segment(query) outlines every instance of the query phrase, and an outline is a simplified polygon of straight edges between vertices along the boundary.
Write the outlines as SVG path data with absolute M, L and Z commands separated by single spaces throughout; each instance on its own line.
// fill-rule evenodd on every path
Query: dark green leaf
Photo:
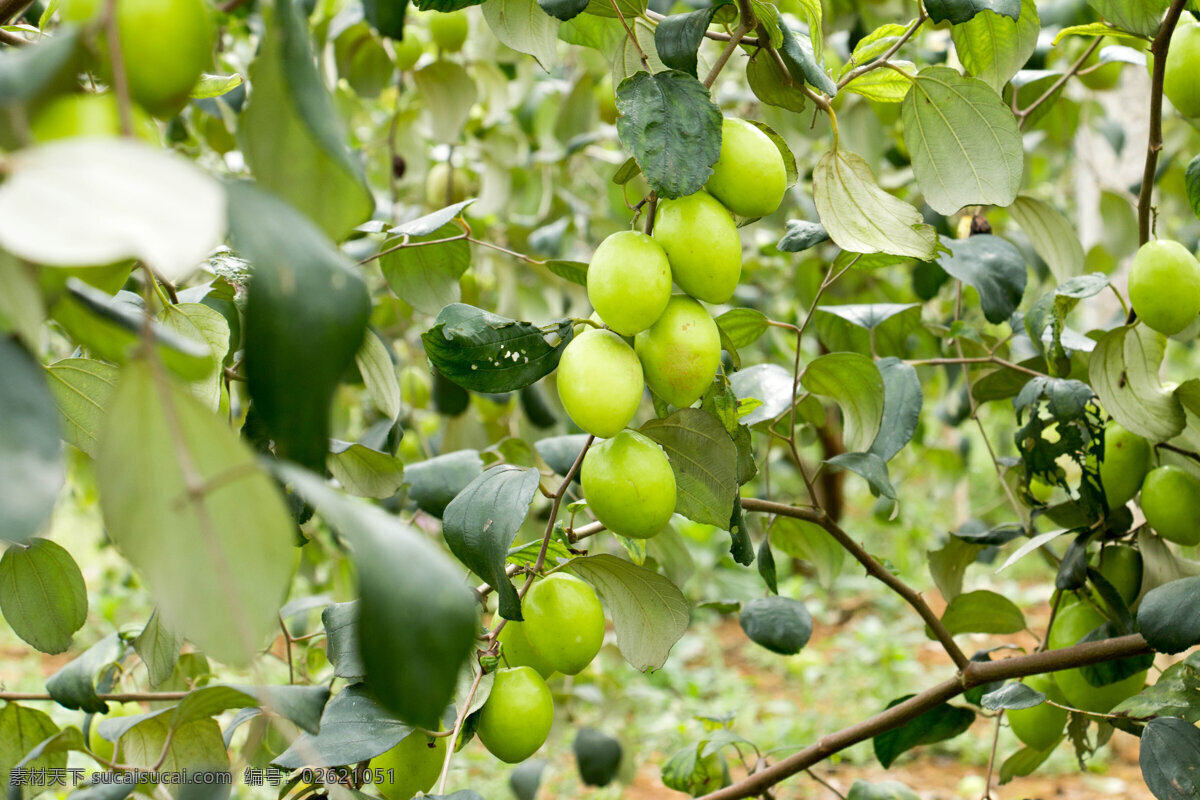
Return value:
M 1151 721 L 1142 732 L 1139 761 L 1144 781 L 1158 800 L 1192 800 L 1200 795 L 1200 730 L 1188 721 L 1168 717 Z
M 1027 276 L 1025 259 L 1015 246 L 1003 239 L 990 235 L 984 234 L 948 242 L 953 254 L 943 256 L 938 263 L 945 271 L 978 291 L 985 317 L 991 323 L 998 324 L 1007 320 L 1020 303 L 1026 287 Z
M 478 624 L 478 611 L 471 591 L 462 582 L 461 569 L 416 530 L 382 509 L 344 496 L 310 473 L 282 464 L 277 470 L 352 545 L 361 601 L 359 624 L 360 649 L 367 678 L 377 698 L 399 718 L 432 730 L 437 728 L 442 712 L 453 697 L 457 674 L 474 647 Z
M 992 710 L 1007 709 L 1025 709 L 1037 706 L 1045 702 L 1046 698 L 1044 694 L 1023 683 L 1017 682 L 1012 682 L 984 695 L 981 700 L 982 707 Z
M 731 536 L 730 553 L 734 561 L 744 566 L 748 566 L 755 559 L 755 554 L 750 536 L 745 523 L 739 494 L 735 499 L 731 519 L 724 527 L 728 528 Z
M 802 602 L 786 597 L 772 596 L 752 600 L 743 606 L 739 619 L 739 624 L 750 639 L 770 651 L 784 655 L 795 655 L 806 645 L 812 634 L 812 617 Z
M 682 409 L 665 418 L 651 420 L 639 428 L 641 432 L 664 447 L 674 471 L 678 490 L 677 512 L 695 521 L 726 528 L 732 518 L 737 490 L 737 453 L 735 445 L 720 421 L 710 414 L 698 409 Z
M 425 11 L 434 10 L 432 11 L 449 12 L 459 10 L 481 4 L 482 0 L 414 0 L 414 3 L 418 9 Z
M 126 650 L 118 634 L 113 633 L 98 642 L 78 657 L 61 668 L 46 681 L 46 689 L 54 700 L 64 707 L 94 713 L 106 713 L 108 705 L 97 697 L 96 683 L 111 666 L 122 658 Z
M 942 615 L 942 622 L 952 635 L 961 633 L 987 633 L 1010 634 L 1019 632 L 1025 628 L 1025 620 L 1019 608 L 1008 598 L 991 591 L 979 590 L 960 595 L 953 600 Z
M 818 222 L 792 219 L 786 222 L 786 232 L 777 244 L 777 249 L 784 252 L 802 252 L 816 245 L 829 240 L 829 235 L 823 226 Z
M 865 451 L 875 439 L 883 416 L 884 388 L 882 377 L 875 363 L 861 353 L 847 352 L 835 352 L 820 356 L 809 363 L 801 377 L 801 385 L 812 393 L 833 399 L 843 411 L 843 436 L 847 450 L 851 452 Z
M 305 766 L 342 766 L 366 760 L 389 750 L 410 734 L 413 728 L 398 721 L 381 706 L 364 684 L 358 683 L 346 687 L 328 702 L 321 716 L 318 734 L 301 733 L 290 748 L 271 762 L 283 768 L 295 769 Z
M 785 25 L 780 25 L 782 36 L 782 46 L 779 51 L 785 64 L 794 79 L 798 79 L 802 76 L 805 81 L 830 97 L 837 94 L 837 86 L 825 71 L 822 65 L 815 56 L 811 40 L 807 34 L 792 31 Z
M 586 278 L 588 265 L 584 262 L 565 260 L 550 260 L 545 263 L 546 268 L 554 274 L 576 284 L 583 286 L 588 284 Z
M 659 22 L 654 38 L 659 57 L 664 64 L 673 69 L 685 72 L 693 76 L 697 76 L 697 53 L 718 6 L 670 16 Z
M 561 319 L 540 327 L 528 322 L 515 321 L 469 305 L 457 303 L 443 308 L 431 329 L 422 334 L 427 356 L 441 373 L 458 385 L 478 392 L 495 393 L 513 391 L 536 382 L 556 368 L 562 351 L 574 335 L 571 320 Z
M 587 7 L 589 0 L 537 0 L 540 7 L 549 15 L 563 21 L 570 20 L 579 15 Z
M 1112 709 L 1112 713 L 1127 715 L 1134 718 L 1147 718 L 1158 716 L 1178 717 L 1193 723 L 1200 721 L 1200 653 L 1193 653 L 1184 660 L 1168 667 L 1158 678 L 1153 685 L 1125 700 Z
M 1142 600 L 1137 614 L 1138 626 L 1147 641 L 1156 651 L 1171 654 L 1181 652 L 1200 642 L 1200 577 L 1191 577 L 1171 582 L 1149 591 Z
M 798 113 L 804 110 L 806 103 L 806 96 L 802 88 L 803 78 L 794 78 L 786 69 L 782 68 L 765 48 L 759 48 L 746 64 L 746 74 L 749 85 L 755 96 L 764 103 Z
M 8 47 L 0 56 L 0 109 L 26 101 L 35 96 L 71 64 L 79 39 L 79 30 L 69 24 L 57 27 L 53 36 L 42 36 L 37 44 L 20 47 Z
M 156 609 L 141 632 L 133 642 L 134 648 L 146 666 L 152 686 L 158 686 L 170 678 L 178 661 L 183 638 L 168 629 Z
M 370 26 L 382 36 L 398 40 L 403 38 L 405 19 L 405 13 L 408 6 L 408 2 L 395 2 L 391 0 L 363 0 L 363 15 Z
M 868 452 L 877 455 L 886 462 L 895 456 L 911 439 L 919 423 L 923 399 L 922 389 L 915 368 L 897 359 L 888 357 L 876 362 L 884 382 L 884 409 L 879 431 Z
M 8 546 L 0 560 L 0 611 L 15 633 L 42 652 L 56 654 L 68 650 L 74 633 L 78 631 L 86 620 L 88 604 L 86 587 L 80 570 L 68 551 L 53 541 L 42 538 L 32 538 L 27 545 Z
M 527 514 L 538 489 L 540 475 L 537 469 L 523 469 L 510 465 L 500 465 L 484 472 L 464 488 L 446 508 L 443 517 L 443 535 L 452 552 L 470 569 L 489 583 L 499 594 L 499 612 L 505 619 L 522 620 L 520 600 L 515 589 L 505 571 L 509 549 Z
M 592 728 L 581 728 L 577 733 L 572 747 L 582 781 L 585 785 L 603 787 L 611 783 L 618 773 L 622 757 L 622 749 L 618 740 Z
M 275 198 L 246 183 L 230 183 L 228 187 L 230 237 L 240 252 L 253 264 L 254 272 L 245 310 L 245 369 L 251 398 L 279 456 L 323 473 L 328 448 L 330 407 L 336 387 L 354 359 L 364 338 L 371 302 L 364 282 L 332 243 L 303 216 Z M 297 375 L 304 375 L 304 392 L 296 392 Z
M 1185 176 L 1186 189 L 1189 202 L 1195 214 L 1200 218 L 1200 156 L 1196 156 L 1187 166 Z
M 854 472 L 868 482 L 874 494 L 883 496 L 893 500 L 898 499 L 895 490 L 890 481 L 887 464 L 880 455 L 873 452 L 850 452 L 839 454 L 827 459 L 825 463 Z
M 925 0 L 925 7 L 933 22 L 938 23 L 948 21 L 953 24 L 961 24 L 971 19 L 977 14 L 985 10 L 1009 17 L 1014 20 L 1018 19 L 1021 7 L 1020 0 Z
M 41 367 L 15 339 L 0 335 L 0 405 L 0 419 L 5 420 L 0 429 L 0 516 L 0 539 L 16 542 L 26 542 L 40 529 L 50 516 L 64 479 L 57 413 Z
M 336 676 L 350 680 L 361 680 L 365 675 L 365 668 L 362 663 L 360 646 L 357 627 L 360 601 L 356 601 L 332 604 L 322 611 L 322 623 L 326 633 L 326 655 L 332 665 Z
M 483 471 L 483 462 L 477 450 L 462 450 L 449 453 L 409 465 L 405 471 L 405 478 L 410 487 L 409 495 L 422 511 L 440 518 L 451 501 Z
M 873 740 L 875 755 L 885 770 L 903 753 L 918 746 L 931 744 L 955 738 L 969 728 L 975 719 L 975 714 L 969 709 L 943 704 L 908 721 L 904 726 L 878 735 Z M 914 695 L 908 695 L 889 702 L 888 709 L 908 699 Z
M 710 97 L 708 89 L 693 76 L 679 70 L 670 70 L 653 75 L 640 72 L 622 81 L 616 92 L 616 102 L 620 115 L 617 125 L 621 142 L 636 159 L 651 188 L 661 197 L 672 199 L 695 193 L 704 187 L 720 154 L 722 114 Z

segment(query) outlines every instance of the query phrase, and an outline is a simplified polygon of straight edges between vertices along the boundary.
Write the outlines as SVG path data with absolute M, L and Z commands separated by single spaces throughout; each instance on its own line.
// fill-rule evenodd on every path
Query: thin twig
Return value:
M 717 60 L 713 65 L 703 82 L 705 87 L 711 88 L 730 58 L 740 45 L 745 35 L 753 29 L 754 21 L 752 17 L 748 19 L 743 19 L 735 30 L 726 46 L 722 51 Z
M 437 784 L 436 794 L 440 795 L 444 793 L 445 785 L 452 759 L 455 752 L 454 744 L 458 739 L 484 673 L 481 668 L 475 672 L 474 680 L 459 712 L 452 732 L 453 737 L 446 748 L 446 754 Z
M 1071 67 L 1040 96 L 1024 109 L 1016 112 L 1019 122 L 1019 128 L 1023 128 L 1034 111 L 1053 96 L 1077 73 L 1084 63 L 1099 47 L 1102 39 L 1098 36 L 1092 44 Z M 1014 90 L 1014 105 L 1017 98 L 1017 92 Z
M 986 356 L 984 357 L 938 358 L 911 360 L 904 361 L 907 365 L 916 367 L 923 366 L 978 364 L 992 364 L 1024 373 L 1034 377 L 1046 377 L 1045 373 L 1011 362 L 996 356 Z
M 871 62 L 853 69 L 837 82 L 837 86 L 839 90 L 858 77 L 881 67 L 888 66 L 889 59 L 897 53 L 918 31 L 928 17 L 927 12 L 922 4 L 918 17 L 895 43 L 878 58 Z
M 632 29 L 625 19 L 615 0 L 610 0 L 612 7 L 639 55 L 642 65 L 647 73 L 652 72 L 645 52 Z

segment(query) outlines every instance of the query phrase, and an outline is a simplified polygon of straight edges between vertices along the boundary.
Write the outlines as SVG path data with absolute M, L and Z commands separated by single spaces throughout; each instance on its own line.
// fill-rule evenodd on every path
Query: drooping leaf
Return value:
M 878 360 L 877 365 L 884 383 L 884 408 L 879 430 L 868 451 L 877 455 L 885 461 L 890 461 L 911 439 L 919 422 L 923 399 L 923 393 L 915 369 L 896 358 L 889 358 Z
M 430 314 L 435 314 L 445 306 L 460 300 L 459 280 L 471 264 L 470 246 L 466 239 L 464 229 L 453 223 L 448 223 L 430 233 L 410 236 L 409 242 L 414 246 L 404 247 L 381 257 L 380 265 L 389 286 L 395 294 L 418 310 Z M 403 243 L 398 239 L 389 239 L 382 244 L 384 252 Z M 448 240 L 441 243 L 421 246 L 422 242 Z
M 653 74 L 639 72 L 621 83 L 616 90 L 616 102 L 620 115 L 617 126 L 621 142 L 635 158 L 652 190 L 664 198 L 676 198 L 699 191 L 705 184 L 720 153 L 722 116 L 705 86 L 692 75 L 677 69 Z
M 105 713 L 109 706 L 97 696 L 97 682 L 107 683 L 111 681 L 111 671 L 115 662 L 121 660 L 126 649 L 118 634 L 114 633 L 103 638 L 78 657 L 65 665 L 46 681 L 47 691 L 54 700 L 64 707 L 94 713 Z
M 64 652 L 70 646 L 72 638 L 86 620 L 88 604 L 86 586 L 80 569 L 66 549 L 52 540 L 34 537 L 27 545 L 10 545 L 0 559 L 0 612 L 16 634 L 42 652 L 53 654 Z
M 0 418 L 4 421 L 0 428 L 0 508 L 0 539 L 16 542 L 27 542 L 49 518 L 64 480 L 58 421 L 41 367 L 15 339 L 0 335 Z
M 390 354 L 378 334 L 368 330 L 355 357 L 355 362 L 368 393 L 377 409 L 389 420 L 397 420 L 402 409 L 401 391 L 395 367 Z
M 245 368 L 251 399 L 280 456 L 314 469 L 323 470 L 328 447 L 330 407 L 336 387 L 362 345 L 371 304 L 363 279 L 349 267 L 348 261 L 316 227 L 287 205 L 248 184 L 229 184 L 231 239 L 255 267 L 245 311 Z M 297 376 L 304 376 L 305 391 L 295 391 Z
M 948 21 L 953 24 L 960 24 L 968 21 L 981 12 L 986 10 L 1017 19 L 1021 9 L 1021 0 L 925 0 L 925 7 L 933 22 L 938 23 Z
M 808 34 L 792 30 L 786 25 L 780 24 L 779 28 L 782 41 L 779 52 L 793 79 L 803 79 L 821 92 L 831 97 L 837 94 L 837 86 L 827 74 L 814 51 L 812 41 Z M 774 12 L 774 7 L 770 5 L 772 12 Z
M 1170 4 L 1170 0 L 1088 0 L 1089 4 L 1107 20 L 1120 29 L 1147 36 L 1153 36 L 1157 33 L 1166 10 Z
M 423 511 L 440 518 L 448 504 L 483 471 L 483 462 L 477 450 L 461 450 L 437 456 L 406 466 L 405 478 L 410 487 L 409 495 Z
M 1150 721 L 1142 732 L 1139 762 L 1144 780 L 1158 800 L 1186 800 L 1200 795 L 1200 730 L 1191 723 L 1180 719 L 1166 717 Z
M 133 646 L 147 669 L 151 685 L 156 687 L 168 680 L 174 671 L 179 657 L 183 639 L 167 627 L 163 622 L 160 614 L 155 611 L 139 635 L 134 639 Z
M 446 508 L 443 517 L 443 534 L 452 552 L 470 569 L 488 582 L 499 594 L 499 613 L 506 619 L 522 620 L 520 601 L 516 591 L 505 571 L 509 550 L 516 534 L 528 514 L 530 506 L 537 493 L 540 477 L 538 469 L 524 469 L 511 465 L 500 465 L 484 472 L 464 488 Z
M 1027 271 L 1025 260 L 1020 251 L 1008 241 L 992 235 L 983 234 L 949 242 L 952 254 L 942 256 L 938 263 L 947 273 L 977 290 L 986 319 L 994 325 L 1006 321 L 1020 303 L 1026 287 Z
M 737 488 L 737 450 L 727 431 L 716 417 L 699 409 L 682 409 L 665 418 L 650 420 L 638 430 L 662 446 L 668 457 L 675 475 L 678 493 L 676 512 L 692 520 L 726 529 L 733 515 Z
M 786 232 L 777 244 L 777 250 L 784 252 L 802 252 L 818 244 L 829 240 L 829 234 L 820 223 L 806 220 L 788 220 L 786 224 Z
M 840 352 L 821 356 L 809 363 L 801 376 L 801 383 L 808 391 L 834 400 L 843 411 L 843 436 L 847 452 L 863 452 L 871 445 L 879 430 L 884 408 L 884 383 L 879 370 L 869 358 L 858 353 Z
M 925 224 L 919 210 L 888 193 L 880 187 L 866 161 L 856 154 L 834 149 L 821 158 L 813 173 L 813 192 L 815 205 L 822 224 L 835 244 L 851 253 L 885 253 L 927 261 L 933 259 L 938 249 L 938 235 L 933 227 Z
M 928 204 L 940 214 L 954 214 L 968 204 L 1008 206 L 1017 197 L 1023 172 L 1024 151 L 1016 117 L 994 89 L 981 80 L 961 76 L 955 70 L 942 66 L 924 68 L 914 79 L 912 87 L 901 108 L 905 142 L 911 155 L 913 169 Z
M 816 571 L 818 583 L 828 588 L 840 573 L 845 561 L 846 551 L 828 532 L 814 523 L 791 518 L 777 517 L 772 524 L 769 533 L 773 544 L 789 556 L 805 560 L 812 564 Z
M 1196 700 L 1200 687 L 1200 657 L 1193 653 L 1182 661 L 1170 666 L 1158 677 L 1153 685 L 1146 688 L 1141 692 L 1123 701 L 1112 709 L 1112 713 L 1136 718 L 1165 717 L 1176 717 L 1194 723 L 1200 720 L 1200 704 Z
M 743 606 L 738 622 L 749 639 L 770 651 L 784 655 L 795 655 L 806 645 L 812 633 L 812 618 L 804 604 L 792 598 L 777 596 L 755 598 Z
M 555 369 L 562 351 L 574 335 L 570 319 L 560 319 L 540 327 L 528 322 L 515 321 L 469 305 L 457 303 L 446 307 L 438 315 L 432 328 L 421 335 L 427 356 L 441 373 L 460 386 L 479 392 L 495 393 L 513 391 L 534 383 Z
M 1045 702 L 1045 695 L 1023 683 L 1017 682 L 1010 682 L 1000 688 L 986 694 L 981 698 L 981 705 L 990 710 L 1009 709 L 1007 710 L 1032 708 Z
M 572 559 L 567 569 L 593 586 L 613 622 L 620 651 L 627 661 L 638 670 L 657 669 L 664 664 L 671 649 L 687 629 L 689 617 L 689 604 L 679 589 L 664 576 L 610 555 L 602 554 Z
M 1136 434 L 1155 442 L 1169 440 L 1181 432 L 1186 422 L 1184 411 L 1176 394 L 1161 384 L 1159 373 L 1166 347 L 1166 338 L 1144 325 L 1116 327 L 1101 338 L 1091 356 L 1088 370 L 1091 383 L 1104 408 L 1119 424 Z
M 326 632 L 326 650 L 327 658 L 333 666 L 335 675 L 353 681 L 358 681 L 365 677 L 365 668 L 362 663 L 358 632 L 358 620 L 360 600 L 331 604 L 322 613 L 322 624 Z
M 894 500 L 898 499 L 895 489 L 891 483 L 887 462 L 878 454 L 871 452 L 846 452 L 840 453 L 825 460 L 826 464 L 853 472 L 868 482 L 873 494 Z
M 990 11 L 982 11 L 968 21 L 952 27 L 952 36 L 958 56 L 969 74 L 983 80 L 999 93 L 1008 82 L 1026 63 L 1035 50 L 1041 25 L 1034 0 L 1021 0 L 1019 17 L 1015 18 Z
M 878 735 L 873 740 L 875 754 L 881 765 L 886 769 L 903 753 L 918 746 L 932 744 L 954 738 L 967 730 L 975 720 L 975 714 L 970 709 L 943 704 L 921 714 L 910 720 L 903 726 Z M 892 701 L 887 707 L 891 708 L 909 699 L 912 694 Z
M 1062 283 L 1083 273 L 1085 255 L 1077 232 L 1072 224 L 1058 209 L 1046 202 L 1022 195 L 1016 199 L 1008 209 L 1013 218 L 1029 238 L 1037 253 L 1045 260 L 1056 280 Z
M 962 633 L 983 633 L 1012 634 L 1025 630 L 1026 624 L 1023 615 L 1018 607 L 1008 598 L 988 590 L 980 590 L 957 595 L 942 614 L 942 623 L 953 636 Z
M 126 258 L 139 258 L 166 280 L 178 282 L 190 275 L 225 235 L 224 192 L 217 181 L 181 156 L 126 138 L 84 138 L 63 139 L 15 152 L 8 157 L 6 181 L 0 187 L 0 245 L 13 254 L 42 265 L 60 267 L 108 264 Z
M 374 205 L 360 165 L 348 150 L 346 133 L 331 96 L 322 82 L 309 42 L 308 24 L 298 5 L 289 0 L 274 0 L 266 17 L 266 28 L 260 49 L 249 70 L 249 80 L 254 89 L 238 123 L 238 135 L 246 163 L 258 183 L 301 212 L 330 238 L 339 241 L 370 216 Z M 254 214 L 242 226 L 258 218 Z M 236 216 L 231 219 L 231 227 L 237 225 Z
M 474 596 L 462 581 L 461 569 L 413 528 L 377 506 L 349 499 L 307 471 L 281 465 L 278 472 L 352 545 L 361 602 L 358 623 L 359 644 L 366 677 L 379 701 L 401 720 L 436 730 L 443 710 L 453 698 L 457 673 L 472 651 L 479 622 Z
M 157 602 L 165 623 L 223 662 L 242 665 L 261 648 L 264 637 L 278 626 L 277 616 L 291 576 L 294 523 L 277 489 L 238 435 L 155 367 L 135 361 L 124 369 L 103 428 L 96 468 L 102 509 L 109 536 L 135 568 Z
M 765 48 L 759 48 L 751 57 L 746 65 L 746 73 L 747 81 L 755 96 L 764 103 L 798 113 L 803 111 L 806 105 L 806 96 L 802 88 L 803 78 L 793 78 L 789 71 L 781 67 Z
M 659 22 L 655 32 L 655 44 L 660 58 L 667 67 L 697 76 L 697 52 L 704 39 L 704 35 L 719 6 L 714 6 L 682 14 L 671 15 Z
M 559 20 L 551 16 L 534 0 L 487 0 L 482 5 L 483 16 L 495 36 L 508 47 L 533 56 L 547 71 L 555 60 Z

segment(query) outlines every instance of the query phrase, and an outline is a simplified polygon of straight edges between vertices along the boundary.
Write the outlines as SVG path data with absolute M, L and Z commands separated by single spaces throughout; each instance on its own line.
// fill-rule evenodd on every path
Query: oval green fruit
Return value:
M 99 723 L 103 720 L 140 715 L 147 712 L 138 704 L 130 702 L 117 704 L 109 703 L 109 711 L 103 715 L 96 714 L 92 718 L 89 730 L 88 743 L 88 748 L 98 756 L 107 761 L 111 761 L 115 751 L 115 743 L 100 736 L 98 729 Z
M 616 332 L 625 336 L 632 336 L 650 327 L 661 315 L 670 300 L 672 287 L 671 269 L 665 252 L 655 239 L 641 232 L 629 230 L 609 235 L 597 248 L 588 267 L 586 280 L 589 300 L 602 320 Z
M 1169 465 L 1156 468 L 1148 473 L 1142 486 L 1140 504 L 1147 522 L 1163 538 L 1182 545 L 1190 546 L 1200 544 L 1200 480 L 1181 468 Z
M 1036 750 L 1043 751 L 1048 749 L 1059 741 L 1067 722 L 1068 712 L 1064 709 L 1044 703 L 1031 708 L 1009 710 L 1006 714 L 1013 732 L 1021 742 Z M 1028 686 L 1045 695 L 1047 699 L 1062 704 L 1067 703 L 1052 676 L 1047 674 L 1027 677 L 1022 681 Z
M 1143 559 L 1141 553 L 1134 547 L 1122 544 L 1106 546 L 1099 555 L 1099 572 L 1116 589 L 1127 605 L 1131 605 L 1140 593 L 1143 576 Z
M 1200 71 L 1200 25 L 1189 15 L 1182 18 L 1171 39 L 1164 76 L 1164 93 L 1178 111 L 1183 115 L 1190 118 L 1200 118 L 1200 82 L 1196 79 Z
M 638 334 L 635 340 L 636 353 L 641 362 L 646 383 L 661 399 L 679 408 L 688 407 L 702 396 L 712 382 L 720 363 L 721 351 L 720 334 L 710 314 L 693 298 L 675 294 L 657 322 L 648 329 Z
M 1146 475 L 1152 467 L 1151 448 L 1147 440 L 1130 432 L 1116 423 L 1111 423 L 1105 431 L 1105 456 L 1098 469 L 1109 507 L 1115 509 L 1127 504 L 1138 492 Z
M 614 438 L 594 444 L 585 455 L 581 468 L 581 482 L 589 507 L 599 521 L 613 532 L 626 537 L 645 539 L 657 535 L 669 522 L 676 506 L 677 496 L 675 477 L 670 462 L 660 446 L 642 434 L 634 431 L 623 431 Z
M 494 756 L 507 763 L 518 763 L 530 757 L 540 748 L 547 738 L 553 722 L 553 701 L 550 691 L 542 677 L 530 666 L 497 669 L 491 692 L 480 712 L 477 734 L 481 742 Z
M 549 667 L 568 675 L 577 674 L 589 665 L 602 646 L 605 629 L 603 608 L 595 592 L 589 584 L 573 576 L 563 573 L 555 573 L 533 584 L 523 602 L 522 611 L 525 619 L 524 632 L 529 644 Z
M 369 764 L 373 776 L 378 774 L 384 779 L 374 783 L 372 788 L 388 800 L 410 800 L 419 792 L 428 792 L 433 786 L 440 774 L 444 763 L 448 737 L 430 737 L 418 731 L 414 730 L 394 747 L 371 760 Z
M 211 62 L 216 29 L 209 6 L 202 0 L 120 0 L 117 4 L 117 23 L 121 46 L 121 54 L 131 96 L 140 105 L 155 116 L 168 117 L 178 112 L 188 101 L 190 92 L 204 70 Z
M 1147 671 L 1143 671 L 1115 683 L 1103 686 L 1095 686 L 1088 682 L 1081 669 L 1076 668 L 1054 672 L 1054 681 L 1071 707 L 1105 714 L 1119 703 L 1138 692 L 1144 687 Z M 1105 618 L 1090 603 L 1080 602 L 1065 608 L 1060 608 L 1049 638 L 1050 649 L 1059 649 L 1073 645 L 1096 628 L 1105 623 Z
M 641 402 L 644 388 L 643 371 L 637 354 L 618 334 L 606 330 L 590 329 L 573 339 L 563 351 L 557 370 L 557 386 L 560 399 L 567 414 L 583 430 L 601 438 L 611 438 L 624 429 L 633 417 Z
M 1200 311 L 1200 264 L 1192 253 L 1180 243 L 1169 240 L 1156 240 L 1143 245 L 1135 256 L 1128 280 L 1128 295 L 1140 320 L 1154 330 L 1169 336 L 1178 333 L 1194 322 Z
M 412 409 L 423 409 L 427 407 L 431 398 L 431 379 L 428 371 L 409 364 L 400 370 L 399 379 L 402 402 Z
M 540 674 L 544 679 L 548 679 L 555 674 L 555 670 L 545 663 L 529 644 L 524 629 L 523 623 L 511 620 L 506 622 L 497 639 L 503 646 L 503 660 L 511 667 L 527 666 L 532 668 Z
M 786 191 L 787 177 L 785 164 L 781 152 L 768 135 L 752 124 L 742 119 L 724 118 L 722 126 L 722 139 L 719 157 L 706 184 L 706 190 L 730 211 L 743 217 L 754 218 L 766 216 L 778 209 Z
M 410 29 L 405 31 L 404 38 L 398 41 L 393 41 L 395 53 L 395 62 L 398 69 L 406 72 L 416 65 L 423 53 L 422 43 L 417 39 L 414 31 Z
M 469 23 L 466 13 L 461 11 L 441 12 L 435 11 L 429 21 L 429 28 L 432 40 L 439 49 L 448 52 L 457 52 L 464 46 L 469 30 Z
M 675 283 L 688 294 L 710 303 L 723 303 L 733 295 L 741 273 L 742 249 L 737 228 L 728 210 L 708 193 L 702 191 L 674 200 L 664 200 L 659 203 L 653 235 L 667 255 Z
M 33 116 L 30 123 L 30 133 L 36 142 L 46 142 L 59 139 L 89 136 L 94 137 L 115 137 L 121 135 L 121 119 L 115 96 L 111 93 L 96 94 L 80 93 L 60 96 L 40 108 Z M 155 145 L 160 143 L 158 130 L 153 120 L 135 105 L 132 110 L 133 129 L 137 137 Z
M 605 73 L 604 77 L 595 85 L 593 92 L 597 102 L 599 116 L 601 120 L 608 124 L 615 124 L 618 116 L 618 111 L 616 105 L 611 73 Z
M 1080 81 L 1089 88 L 1095 91 L 1107 91 L 1113 89 L 1118 85 L 1123 64 L 1119 61 L 1111 61 L 1103 64 L 1100 59 L 1100 50 L 1105 46 L 1120 45 L 1119 41 L 1105 37 L 1100 47 L 1089 56 L 1083 63 L 1079 76 Z
M 472 187 L 470 177 L 466 170 L 461 168 L 453 168 L 446 162 L 439 162 L 430 169 L 426 178 L 426 201 L 431 208 L 441 208 L 466 200 Z

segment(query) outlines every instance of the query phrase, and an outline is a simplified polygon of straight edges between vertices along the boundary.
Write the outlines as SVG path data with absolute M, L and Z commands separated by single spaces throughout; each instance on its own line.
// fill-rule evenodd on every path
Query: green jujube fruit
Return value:
M 743 217 L 756 218 L 770 215 L 780 206 L 786 190 L 787 174 L 782 154 L 767 134 L 749 122 L 734 118 L 724 118 L 722 126 L 722 139 L 719 157 L 705 186 L 706 190 L 730 211 Z
M 525 619 L 523 628 L 529 644 L 546 665 L 565 674 L 574 675 L 586 668 L 596 656 L 603 643 L 605 624 L 603 609 L 595 592 L 587 582 L 566 573 L 554 573 L 537 582 L 531 587 L 522 604 L 522 611 Z
M 505 624 L 498 636 L 498 640 L 503 646 L 503 660 L 510 667 L 528 666 L 537 671 L 543 678 L 547 680 L 556 673 L 531 647 L 525 634 L 523 623 L 517 621 L 509 620 Z
M 1044 703 L 1035 707 L 1024 709 L 1012 709 L 1006 712 L 1006 716 L 1013 731 L 1019 740 L 1028 746 L 1043 752 L 1058 742 L 1066 725 L 1069 711 Z M 1067 703 L 1051 674 L 1027 676 L 1023 681 L 1029 687 L 1044 694 L 1049 700 L 1062 704 Z
M 1055 671 L 1054 679 L 1070 707 L 1106 714 L 1119 703 L 1138 692 L 1144 687 L 1147 671 L 1143 671 L 1115 683 L 1102 686 L 1093 686 L 1086 678 L 1081 668 Z M 1090 603 L 1080 602 L 1065 608 L 1060 608 L 1049 638 L 1050 649 L 1059 649 L 1071 646 L 1095 629 L 1107 621 Z
M 675 477 L 670 463 L 661 446 L 640 433 L 626 430 L 611 439 L 593 445 L 584 457 L 581 468 L 581 482 L 590 510 L 610 531 L 626 537 L 645 539 L 655 536 L 666 526 L 675 510 L 677 497 Z
M 1169 336 L 1178 333 L 1193 323 L 1200 312 L 1200 264 L 1192 253 L 1179 242 L 1168 240 L 1158 240 L 1146 243 L 1137 251 L 1129 274 L 1128 287 L 1129 298 L 1140 320 L 1151 329 Z
M 411 800 L 417 792 L 428 792 L 433 786 L 440 774 L 444 763 L 448 737 L 432 737 L 414 730 L 394 747 L 371 760 L 369 764 L 372 774 L 382 776 L 383 780 L 375 782 L 371 788 L 388 800 Z
M 1115 509 L 1127 504 L 1140 489 L 1145 476 L 1152 467 L 1151 448 L 1148 440 L 1130 432 L 1118 424 L 1112 422 L 1105 431 L 1105 455 L 1099 469 L 1101 479 L 1109 507 Z
M 1148 523 L 1163 538 L 1181 545 L 1189 546 L 1200 544 L 1200 481 L 1182 468 L 1168 465 L 1151 470 L 1146 476 L 1141 491 L 1140 505 Z
M 565 411 L 582 430 L 601 438 L 612 438 L 629 423 L 640 405 L 644 388 L 643 370 L 637 354 L 620 336 L 611 331 L 591 329 L 577 336 L 564 348 L 557 370 L 557 389 Z
M 740 278 L 742 255 L 741 243 L 737 228 L 729 211 L 708 193 L 702 191 L 678 199 L 661 201 L 658 206 L 653 236 L 667 254 L 674 281 L 687 294 L 709 303 L 724 303 L 732 296 Z
M 664 401 L 679 408 L 688 407 L 702 396 L 712 382 L 720 363 L 721 352 L 720 335 L 715 322 L 705 308 L 690 297 L 674 295 L 658 321 L 649 329 L 638 334 L 635 340 L 636 353 L 641 362 L 646 384 Z
M 533 755 L 545 742 L 553 723 L 553 701 L 551 693 L 542 677 L 530 666 L 502 668 L 496 671 L 492 689 L 480 712 L 476 733 L 483 744 L 494 756 L 507 763 L 513 764 L 521 762 Z
M 651 326 L 663 313 L 671 296 L 671 271 L 667 256 L 657 241 L 642 232 L 628 230 L 609 235 L 595 251 L 587 271 L 587 287 L 588 297 L 596 312 L 611 329 L 624 336 L 632 336 Z

